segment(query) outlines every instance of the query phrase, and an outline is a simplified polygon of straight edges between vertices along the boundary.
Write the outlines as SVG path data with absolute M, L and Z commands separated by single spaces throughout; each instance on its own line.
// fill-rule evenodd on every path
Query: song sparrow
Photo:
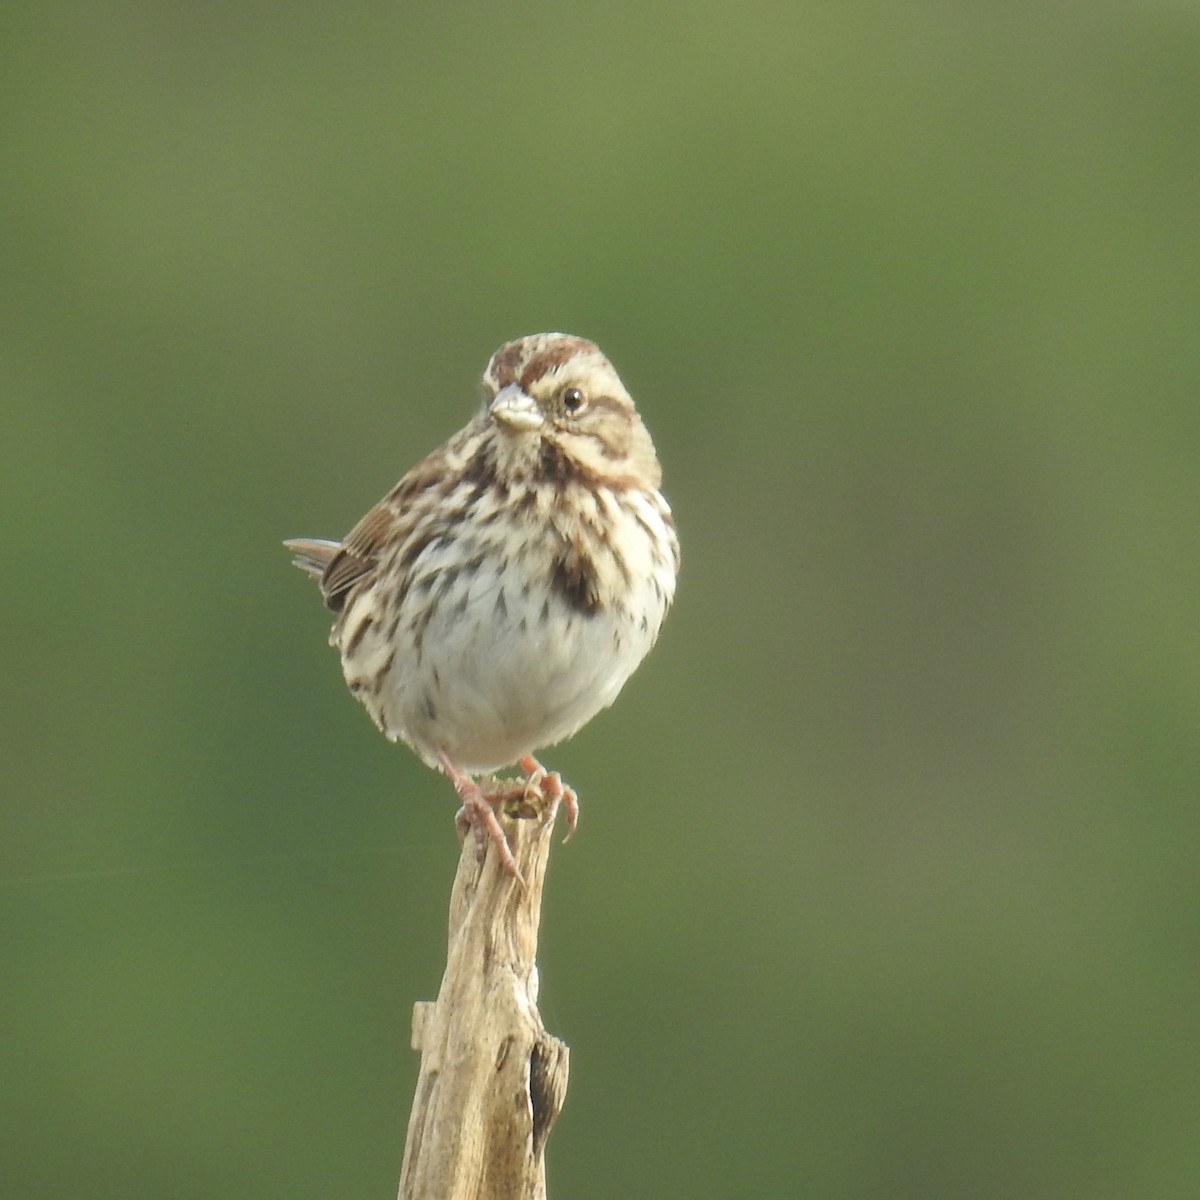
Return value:
M 612 701 L 653 644 L 673 597 L 680 550 L 669 506 L 658 490 L 661 472 L 652 441 L 615 369 L 590 340 L 559 333 L 543 333 L 508 342 L 494 354 L 484 374 L 484 406 L 460 432 L 408 472 L 342 541 L 288 540 L 297 565 L 317 579 L 327 606 L 337 614 L 329 641 L 340 650 L 345 681 L 389 739 L 405 741 L 426 763 L 447 773 L 463 804 L 459 817 L 474 825 L 482 849 L 490 836 L 509 872 L 517 869 L 494 809 L 500 783 L 485 791 L 472 777 L 517 763 L 528 783 L 564 800 L 573 831 L 578 811 L 574 792 L 535 760 L 534 752 L 569 737 Z

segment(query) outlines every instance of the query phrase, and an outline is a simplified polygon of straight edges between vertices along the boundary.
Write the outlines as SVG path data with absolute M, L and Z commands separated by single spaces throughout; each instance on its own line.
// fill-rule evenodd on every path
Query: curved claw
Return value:
M 504 870 L 519 882 L 524 883 L 506 836 L 497 818 L 494 806 L 475 781 L 455 767 L 444 755 L 439 755 L 440 766 L 453 784 L 463 804 L 454 819 L 461 838 L 465 838 L 467 831 L 473 828 L 481 860 L 485 856 L 488 840 L 494 845 Z
M 526 777 L 526 787 L 539 789 L 553 803 L 561 801 L 566 810 L 568 830 L 563 842 L 569 841 L 575 831 L 578 822 L 579 806 L 577 793 L 571 786 L 565 783 L 558 772 L 550 772 L 532 756 L 528 755 L 518 759 L 518 765 Z

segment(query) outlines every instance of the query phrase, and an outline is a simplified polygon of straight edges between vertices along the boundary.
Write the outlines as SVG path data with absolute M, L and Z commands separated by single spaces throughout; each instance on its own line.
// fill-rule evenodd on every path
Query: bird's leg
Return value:
M 494 805 L 472 778 L 455 767 L 444 754 L 439 754 L 439 762 L 444 772 L 452 782 L 463 806 L 456 815 L 456 825 L 462 835 L 473 828 L 481 859 L 485 854 L 488 839 L 494 844 L 502 865 L 506 872 L 523 884 L 523 880 L 505 834 L 497 818 Z
M 539 789 L 552 803 L 561 800 L 566 810 L 568 829 L 564 842 L 570 839 L 576 828 L 579 812 L 578 796 L 574 789 L 564 782 L 558 772 L 549 772 L 531 754 L 518 758 L 518 767 L 526 775 L 526 787 Z

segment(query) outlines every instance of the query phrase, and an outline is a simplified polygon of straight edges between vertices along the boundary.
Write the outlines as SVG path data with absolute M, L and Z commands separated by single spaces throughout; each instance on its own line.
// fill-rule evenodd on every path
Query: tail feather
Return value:
M 330 562 L 341 548 L 341 542 L 318 539 L 298 538 L 284 541 L 283 545 L 295 554 L 293 564 L 320 582 Z

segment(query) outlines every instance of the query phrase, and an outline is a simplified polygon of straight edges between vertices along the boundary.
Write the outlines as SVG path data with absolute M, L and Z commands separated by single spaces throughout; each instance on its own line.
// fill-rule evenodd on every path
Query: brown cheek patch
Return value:
M 632 426 L 627 403 L 607 396 L 599 396 L 591 399 L 591 415 L 596 419 L 592 435 L 603 457 L 609 460 L 615 460 L 625 457 L 629 452 L 632 439 Z
M 535 471 L 535 482 L 550 485 L 561 494 L 570 486 L 577 485 L 592 489 L 603 487 L 616 491 L 641 487 L 643 482 L 635 473 L 603 473 L 590 470 L 550 441 L 544 441 Z
M 552 590 L 570 608 L 586 616 L 594 616 L 600 609 L 599 580 L 595 564 L 588 554 L 581 540 L 577 538 L 565 548 L 562 554 L 552 564 L 550 582 Z

